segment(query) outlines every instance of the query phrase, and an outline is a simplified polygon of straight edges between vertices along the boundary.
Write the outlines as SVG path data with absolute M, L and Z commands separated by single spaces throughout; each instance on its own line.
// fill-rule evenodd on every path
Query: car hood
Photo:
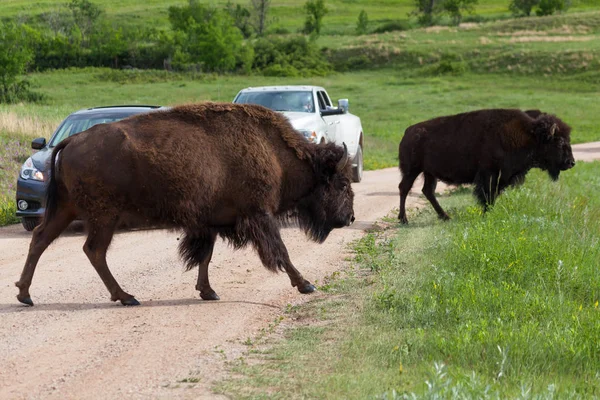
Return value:
M 314 121 L 320 119 L 319 115 L 314 113 L 296 112 L 282 112 L 282 114 L 286 116 L 291 123 L 294 128 L 298 130 L 299 129 L 309 128 L 314 129 Z
M 48 147 L 44 147 L 44 148 L 38 151 L 31 156 L 33 163 L 36 169 L 42 172 L 47 169 L 48 161 L 52 154 L 52 149 Z

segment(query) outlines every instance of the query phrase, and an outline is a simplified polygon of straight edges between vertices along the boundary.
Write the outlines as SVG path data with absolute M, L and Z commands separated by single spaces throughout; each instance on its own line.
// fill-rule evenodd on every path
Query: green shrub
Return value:
M 269 76 L 288 76 L 292 77 L 301 76 L 321 76 L 326 75 L 331 72 L 331 66 L 319 50 L 314 42 L 309 40 L 303 36 L 298 36 L 289 39 L 269 38 L 261 38 L 256 41 L 254 47 L 254 58 L 252 69 Z
M 373 33 L 379 33 L 377 34 L 388 32 L 399 31 L 403 31 L 410 30 L 412 27 L 408 21 L 404 20 L 396 20 L 387 22 L 373 30 Z
M 6 225 L 18 223 L 19 219 L 15 216 L 16 210 L 16 203 L 14 199 L 9 198 L 5 196 L 0 196 L 0 226 L 4 226 Z
M 367 12 L 365 10 L 361 10 L 361 11 L 358 17 L 356 29 L 356 33 L 359 35 L 363 35 L 367 33 L 368 31 L 368 24 L 369 24 Z

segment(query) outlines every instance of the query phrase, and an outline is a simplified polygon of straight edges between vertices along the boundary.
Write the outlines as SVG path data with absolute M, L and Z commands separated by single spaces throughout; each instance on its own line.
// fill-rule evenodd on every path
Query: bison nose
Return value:
M 348 226 L 350 226 L 355 220 L 355 219 L 354 215 L 352 215 L 349 221 Z
M 574 159 L 572 160 L 571 161 L 570 163 L 572 168 L 573 167 L 575 166 L 575 160 Z

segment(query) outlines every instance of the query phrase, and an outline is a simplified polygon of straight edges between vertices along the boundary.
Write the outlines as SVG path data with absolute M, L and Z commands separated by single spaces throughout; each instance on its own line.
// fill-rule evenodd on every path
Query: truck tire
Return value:
M 356 165 L 353 169 L 353 182 L 357 183 L 361 182 L 363 174 L 363 157 L 362 146 L 359 145 L 357 151 L 355 158 L 355 161 Z

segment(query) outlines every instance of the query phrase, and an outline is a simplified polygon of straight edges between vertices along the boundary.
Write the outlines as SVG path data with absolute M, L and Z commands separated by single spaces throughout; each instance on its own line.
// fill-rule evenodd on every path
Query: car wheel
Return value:
M 28 217 L 24 218 L 23 217 L 21 221 L 25 230 L 29 231 L 33 231 L 36 226 L 39 225 L 40 221 L 38 218 Z
M 355 158 L 355 161 L 356 165 L 353 169 L 353 182 L 361 182 L 363 174 L 363 159 L 362 146 L 359 145 L 357 151 Z

